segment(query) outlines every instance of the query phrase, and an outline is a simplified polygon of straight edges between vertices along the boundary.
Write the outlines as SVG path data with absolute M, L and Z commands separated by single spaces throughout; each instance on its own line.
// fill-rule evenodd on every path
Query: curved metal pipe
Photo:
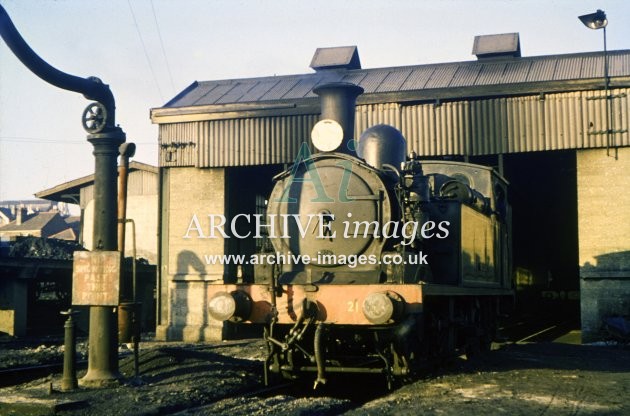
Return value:
M 326 384 L 325 371 L 325 364 L 323 356 L 322 333 L 324 328 L 322 323 L 319 323 L 316 329 L 314 337 L 314 357 L 316 362 L 317 372 L 317 378 L 314 384 L 314 389 L 316 389 L 319 384 Z
M 103 104 L 106 108 L 109 115 L 107 122 L 107 126 L 111 127 L 115 126 L 115 101 L 109 86 L 96 77 L 83 78 L 65 73 L 53 67 L 36 54 L 21 36 L 4 8 L 0 4 L 0 35 L 11 50 L 20 61 L 30 70 L 36 75 L 45 81 L 60 88 L 81 93 L 85 98 L 97 101 Z

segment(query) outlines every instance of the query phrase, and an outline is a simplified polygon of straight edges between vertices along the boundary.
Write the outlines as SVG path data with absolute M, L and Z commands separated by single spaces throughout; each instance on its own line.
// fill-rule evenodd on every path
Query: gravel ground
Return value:
M 0 370 L 16 367 L 21 367 L 55 363 L 63 360 L 63 338 L 58 336 L 51 336 L 38 338 L 32 337 L 24 339 L 13 338 L 2 334 L 0 337 Z M 76 343 L 77 359 L 80 360 L 86 359 L 87 355 L 87 344 L 83 338 Z
M 53 414 L 51 410 L 16 408 L 15 404 L 21 400 L 34 403 L 38 400 L 66 404 L 71 408 L 56 410 L 59 415 L 149 415 L 168 414 L 191 415 L 315 415 L 338 414 L 359 415 L 404 414 L 448 415 L 475 414 L 630 415 L 630 348 L 618 346 L 584 346 L 554 343 L 536 343 L 504 346 L 473 361 L 458 359 L 448 366 L 389 393 L 382 392 L 383 381 L 363 376 L 328 385 L 313 394 L 312 384 L 260 395 L 250 395 L 262 386 L 262 360 L 266 349 L 260 341 L 240 342 L 236 341 L 212 345 L 193 345 L 146 342 L 141 345 L 139 380 L 133 380 L 133 357 L 128 355 L 121 359 L 120 371 L 127 377 L 119 386 L 99 389 L 80 389 L 72 393 L 48 392 L 51 381 L 54 390 L 59 390 L 60 376 L 56 375 L 0 390 L 0 401 L 11 404 L 0 405 L 0 414 L 22 415 Z M 4 365 L 8 356 L 13 363 L 36 362 L 58 354 L 58 348 L 33 346 L 11 349 L 0 343 L 0 357 Z
M 459 415 L 463 414 L 484 415 L 492 414 L 521 415 L 626 415 L 630 414 L 630 351 L 627 347 L 585 346 L 563 344 L 542 343 L 538 344 L 511 345 L 487 354 L 474 362 L 458 361 L 443 373 L 405 386 L 389 395 L 369 402 L 348 414 L 353 415 L 376 414 L 417 415 Z
M 139 357 L 141 376 L 137 380 L 133 378 L 133 355 L 127 354 L 120 360 L 120 371 L 125 377 L 120 385 L 108 388 L 94 389 L 81 388 L 74 392 L 60 393 L 60 376 L 56 375 L 16 386 L 0 389 L 0 409 L 0 414 L 24 415 L 25 410 L 6 404 L 39 400 L 64 403 L 69 401 L 77 403 L 71 409 L 56 412 L 62 415 L 123 415 L 168 414 L 191 407 L 215 401 L 228 396 L 239 395 L 258 386 L 261 381 L 262 365 L 260 361 L 264 354 L 264 345 L 259 342 L 234 342 L 215 345 L 193 345 L 152 342 L 142 343 Z M 50 350 L 58 350 L 58 347 L 36 348 L 23 349 L 24 358 L 17 359 L 18 350 L 12 350 L 12 362 L 31 363 L 38 354 L 50 361 Z M 49 386 L 52 381 L 53 393 L 49 395 Z M 80 378 L 86 371 L 79 371 Z M 28 414 L 43 414 L 36 411 Z

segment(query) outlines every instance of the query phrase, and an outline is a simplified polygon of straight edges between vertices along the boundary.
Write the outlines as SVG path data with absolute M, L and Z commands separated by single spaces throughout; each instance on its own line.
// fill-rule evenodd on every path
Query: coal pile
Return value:
M 34 258 L 56 260 L 72 260 L 74 251 L 82 251 L 86 249 L 76 242 L 53 239 L 48 239 L 36 237 L 18 237 L 11 245 L 8 253 L 8 257 L 15 258 Z

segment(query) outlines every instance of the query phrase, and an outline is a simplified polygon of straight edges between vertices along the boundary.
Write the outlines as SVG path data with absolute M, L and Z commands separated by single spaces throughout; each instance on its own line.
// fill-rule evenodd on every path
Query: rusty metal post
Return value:
M 138 289 L 136 262 L 137 258 L 136 237 L 136 233 L 135 222 L 131 219 L 127 219 L 126 222 L 130 222 L 132 226 L 133 245 L 132 286 L 133 302 L 134 306 L 132 322 L 133 334 L 134 372 L 135 379 L 139 377 L 139 346 L 141 335 L 141 309 L 142 303 L 138 301 L 137 289 Z
M 132 324 L 132 313 L 128 312 L 129 302 L 133 298 L 132 289 L 132 285 L 124 267 L 125 261 L 126 219 L 127 199 L 127 191 L 129 164 L 129 159 L 135 155 L 135 144 L 131 143 L 122 143 L 119 148 L 120 160 L 118 168 L 118 229 L 118 249 L 121 253 L 121 302 L 118 309 L 118 332 L 119 342 L 123 343 L 130 342 L 131 338 L 128 330 Z
M 125 254 L 125 226 L 127 203 L 127 187 L 128 181 L 129 159 L 134 156 L 136 147 L 134 143 L 124 143 L 119 147 L 120 161 L 118 169 L 118 242 L 118 247 L 121 252 L 121 256 L 124 260 Z M 121 298 L 124 300 L 129 300 L 123 293 Z
M 78 382 L 76 374 L 76 346 L 75 327 L 73 317 L 79 312 L 73 312 L 71 308 L 66 311 L 62 311 L 61 315 L 67 315 L 68 317 L 64 325 L 64 359 L 63 374 L 61 382 L 61 391 L 72 391 L 78 387 Z
M 134 375 L 137 379 L 139 375 L 139 344 L 141 337 L 141 309 L 142 303 L 138 302 L 137 291 L 138 284 L 137 281 L 137 266 L 136 231 L 134 219 L 126 219 L 124 224 L 131 223 L 132 227 L 132 302 L 121 302 L 119 309 L 119 342 L 133 342 L 134 366 Z

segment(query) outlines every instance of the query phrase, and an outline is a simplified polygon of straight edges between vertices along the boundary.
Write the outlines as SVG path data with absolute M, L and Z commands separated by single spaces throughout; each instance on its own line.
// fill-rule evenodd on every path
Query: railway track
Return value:
M 167 414 L 177 416 L 260 413 L 262 410 L 266 414 L 321 414 L 326 415 L 339 414 L 362 406 L 366 403 L 392 393 L 386 389 L 386 383 L 376 383 L 370 379 L 354 374 L 342 376 L 342 379 L 331 380 L 330 385 L 322 386 L 314 391 L 312 382 L 290 382 L 256 389 L 241 393 L 230 394 L 211 402 Z
M 502 327 L 499 330 L 504 343 L 516 343 L 550 341 L 556 336 L 571 328 L 572 321 L 568 320 L 544 320 L 531 318 L 518 320 Z M 62 372 L 63 366 L 63 360 L 57 362 L 39 365 L 0 369 L 0 387 L 5 387 L 15 385 Z M 248 344 L 248 342 L 228 342 L 223 344 L 213 345 L 187 345 L 183 347 L 170 346 L 164 343 L 164 349 L 177 348 L 192 351 L 206 351 L 219 350 L 223 348 L 240 347 Z M 87 365 L 87 360 L 77 361 L 77 369 L 84 369 Z M 264 393 L 267 389 L 260 389 L 251 394 L 255 395 Z M 119 356 L 123 358 L 132 352 L 126 352 Z M 268 391 L 273 391 L 276 387 L 270 387 Z
M 555 319 L 536 317 L 527 317 L 507 324 L 499 328 L 498 333 L 502 343 L 509 344 L 513 343 L 540 342 L 551 342 L 560 336 L 574 329 L 579 328 L 579 324 L 573 319 L 565 317 L 559 317 Z
M 16 385 L 56 374 L 60 374 L 63 370 L 63 358 L 58 361 L 50 363 L 37 365 L 21 366 L 0 369 L 0 388 L 14 386 Z M 184 347 L 172 347 L 166 346 L 161 348 L 166 350 L 177 348 L 189 351 L 206 351 L 217 350 L 223 348 L 237 347 L 247 345 L 249 342 L 228 342 L 223 344 L 213 345 L 188 345 Z M 88 360 L 77 360 L 76 365 L 76 370 L 82 370 L 87 368 Z M 126 351 L 119 354 L 119 358 L 122 359 L 131 355 L 133 351 Z M 146 351 L 146 349 L 140 351 Z
M 260 386 L 262 376 L 257 359 L 229 357 L 251 357 L 261 346 L 259 342 L 243 341 L 235 341 L 212 345 L 195 344 L 179 345 L 157 343 L 151 347 L 141 348 L 142 371 L 140 384 L 123 382 L 117 395 L 122 400 L 145 401 L 158 414 L 181 415 L 236 414 L 254 414 L 268 408 L 274 409 L 270 414 L 299 413 L 336 414 L 361 407 L 366 403 L 388 395 L 384 380 L 380 382 L 372 378 L 348 376 L 344 378 L 332 377 L 327 384 L 313 391 L 312 377 L 308 382 L 285 383 L 266 387 Z M 571 326 L 571 321 L 526 319 L 514 320 L 501 328 L 506 344 L 550 341 Z M 63 364 L 58 363 L 0 370 L 0 387 L 14 386 L 61 372 Z M 107 413 L 100 409 L 107 402 L 98 398 L 104 393 L 96 394 L 88 390 L 80 389 L 72 394 L 62 396 L 81 400 L 98 415 Z M 231 380 L 223 384 L 226 375 L 225 371 L 231 372 Z M 76 367 L 85 369 L 86 361 L 81 361 Z M 49 382 L 45 380 L 40 384 L 47 386 Z M 324 411 L 312 411 L 322 407 Z M 202 384 L 196 385 L 196 378 Z M 10 387 L 20 389 L 24 387 Z
M 21 367 L 16 367 L 0 370 L 0 387 L 7 387 L 16 385 L 54 374 L 62 373 L 63 367 L 63 362 Z M 77 369 L 84 369 L 87 365 L 87 360 L 77 361 Z
M 227 395 L 211 402 L 170 413 L 163 413 L 175 416 L 182 416 L 202 414 L 211 414 L 212 408 L 215 407 L 218 402 L 239 399 L 247 399 L 259 397 L 265 397 L 271 395 L 289 394 L 294 387 L 294 383 L 283 383 L 281 384 L 260 388 L 252 391 L 243 392 L 239 392 Z

